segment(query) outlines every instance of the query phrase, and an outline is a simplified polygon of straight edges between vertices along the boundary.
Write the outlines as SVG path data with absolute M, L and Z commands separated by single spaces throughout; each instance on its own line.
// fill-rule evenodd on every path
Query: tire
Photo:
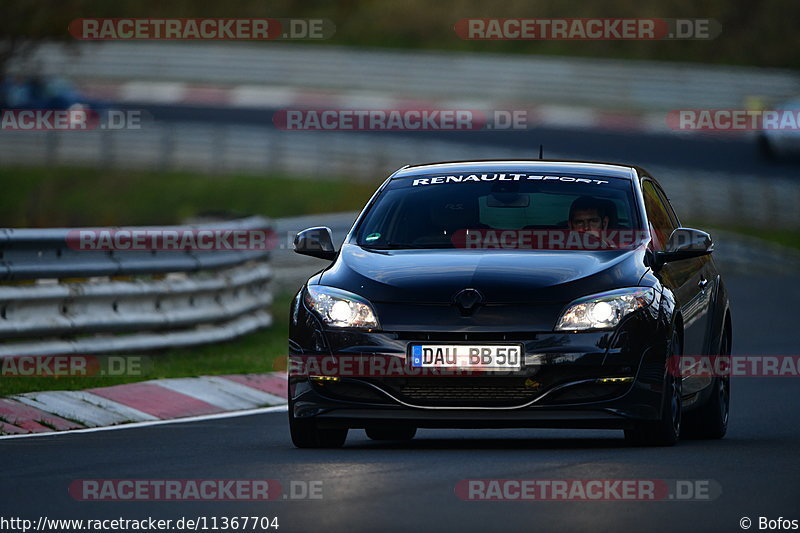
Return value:
M 394 440 L 397 441 L 408 441 L 413 439 L 416 434 L 417 428 L 413 427 L 398 427 L 394 428 L 378 427 L 367 427 L 365 431 L 368 437 L 373 440 L 382 441 Z
M 764 159 L 769 161 L 777 159 L 777 154 L 767 138 L 764 134 L 758 135 L 757 142 L 758 150 L 760 157 Z
M 703 405 L 686 414 L 686 423 L 683 428 L 684 432 L 682 436 L 692 439 L 721 439 L 727 434 L 730 405 L 730 376 L 725 376 L 715 377 L 712 387 L 712 393 Z M 730 355 L 730 342 L 727 330 L 723 335 L 719 353 L 723 355 Z
M 679 376 L 675 376 L 673 372 L 665 368 L 664 393 L 662 397 L 661 416 L 659 420 L 655 421 L 640 422 L 634 428 L 625 430 L 625 438 L 629 443 L 639 446 L 673 446 L 680 438 L 682 417 L 681 385 L 682 381 Z M 670 365 L 672 356 L 678 354 L 680 344 L 677 331 L 673 331 L 667 355 L 667 365 Z
M 348 431 L 347 428 L 320 429 L 315 420 L 299 420 L 294 417 L 290 405 L 289 412 L 289 423 L 291 438 L 295 447 L 300 448 L 338 448 L 342 447 L 346 439 Z

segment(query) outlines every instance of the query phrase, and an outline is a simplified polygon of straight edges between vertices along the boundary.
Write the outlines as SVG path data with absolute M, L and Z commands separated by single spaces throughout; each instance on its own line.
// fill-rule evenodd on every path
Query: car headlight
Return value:
M 596 294 L 575 300 L 561 315 L 555 329 L 559 331 L 570 330 L 607 329 L 615 327 L 623 317 L 639 309 L 651 305 L 657 295 L 652 287 L 634 287 L 612 290 L 607 292 Z
M 308 285 L 306 292 L 305 301 L 309 308 L 316 312 L 326 325 L 335 327 L 350 328 L 375 328 L 379 327 L 374 311 L 367 300 L 353 293 L 332 287 L 313 285 Z

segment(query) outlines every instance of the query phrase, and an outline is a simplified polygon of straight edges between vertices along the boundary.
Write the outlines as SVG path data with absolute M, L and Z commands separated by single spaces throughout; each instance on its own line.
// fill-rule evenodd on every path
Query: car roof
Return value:
M 423 174 L 494 172 L 499 170 L 511 172 L 539 172 L 592 175 L 629 179 L 635 177 L 640 169 L 634 166 L 602 162 L 557 160 L 507 160 L 498 159 L 494 160 L 474 160 L 442 162 L 407 166 L 400 169 L 392 175 L 392 179 L 401 178 Z M 641 171 L 639 175 L 647 172 Z

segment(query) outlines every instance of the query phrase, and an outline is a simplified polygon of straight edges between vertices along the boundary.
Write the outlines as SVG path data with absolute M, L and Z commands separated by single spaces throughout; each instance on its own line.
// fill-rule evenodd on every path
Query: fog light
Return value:
M 309 376 L 309 380 L 316 382 L 338 382 L 341 378 L 337 376 Z
M 598 378 L 597 381 L 599 383 L 608 384 L 612 384 L 629 383 L 633 381 L 633 377 L 610 377 Z

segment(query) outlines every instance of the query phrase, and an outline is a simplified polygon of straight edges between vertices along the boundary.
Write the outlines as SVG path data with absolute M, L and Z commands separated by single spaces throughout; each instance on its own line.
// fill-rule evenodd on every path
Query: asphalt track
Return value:
M 362 431 L 352 431 L 343 450 L 297 450 L 290 445 L 284 413 L 89 433 L 5 440 L 0 441 L 4 469 L 0 483 L 0 516 L 64 518 L 172 518 L 206 516 L 279 516 L 280 531 L 740 531 L 739 520 L 747 515 L 758 530 L 758 517 L 800 519 L 800 463 L 798 459 L 800 382 L 794 378 L 734 378 L 729 436 L 722 441 L 683 441 L 673 448 L 627 448 L 619 431 L 538 430 L 421 430 L 410 444 L 371 442 Z M 473 502 L 457 499 L 453 489 L 459 480 L 470 479 L 619 479 L 712 480 L 722 489 L 717 498 L 705 501 L 609 502 Z M 286 491 L 291 481 L 322 481 L 322 500 L 252 502 L 82 502 L 71 499 L 67 488 L 74 479 L 137 479 L 277 479 Z M 729 277 L 736 354 L 797 354 L 796 303 L 800 298 L 798 278 Z

